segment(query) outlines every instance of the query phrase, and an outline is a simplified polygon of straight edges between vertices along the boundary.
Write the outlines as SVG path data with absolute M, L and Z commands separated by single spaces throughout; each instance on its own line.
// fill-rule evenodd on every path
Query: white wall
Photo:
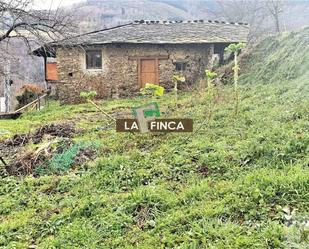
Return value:
M 6 110 L 5 105 L 5 98 L 4 97 L 0 97 L 0 113 L 3 112 L 5 112 L 5 108 Z

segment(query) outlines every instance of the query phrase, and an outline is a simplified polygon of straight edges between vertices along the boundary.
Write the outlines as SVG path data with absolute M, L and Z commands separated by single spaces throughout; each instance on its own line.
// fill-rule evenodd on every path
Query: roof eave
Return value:
M 189 42 L 191 41 L 183 42 L 169 42 L 171 41 L 155 42 L 151 41 L 147 42 L 142 42 L 124 41 L 122 42 L 118 41 L 98 42 L 87 43 L 75 44 L 65 44 L 59 45 L 56 47 L 71 47 L 86 46 L 101 45 L 120 44 L 140 44 L 159 45 L 166 45 L 164 44 L 171 45 L 178 45 L 182 44 L 186 45 L 191 44 L 209 44 L 228 43 L 236 43 L 240 42 L 247 43 L 247 40 L 243 40 L 239 39 L 241 40 L 228 40 L 208 41 L 201 41 L 197 42 L 195 41 Z
M 42 46 L 37 49 L 32 51 L 31 54 L 39 57 L 56 57 L 56 50 L 55 46 Z

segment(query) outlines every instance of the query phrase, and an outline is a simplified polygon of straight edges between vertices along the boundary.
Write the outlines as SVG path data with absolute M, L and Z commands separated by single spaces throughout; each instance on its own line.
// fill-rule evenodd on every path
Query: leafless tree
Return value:
M 266 6 L 268 11 L 271 15 L 274 20 L 275 24 L 275 28 L 276 32 L 280 32 L 280 26 L 279 17 L 280 15 L 283 11 L 283 1 L 279 0 L 268 0 L 270 1 L 266 1 Z
M 23 84 L 34 81 L 41 85 L 44 80 L 44 75 L 42 72 L 43 67 L 41 59 L 28 56 L 30 51 L 44 44 L 65 38 L 71 35 L 75 25 L 73 23 L 74 17 L 64 9 L 61 8 L 45 10 L 35 9 L 34 0 L 0 0 L 0 95 L 3 94 L 6 99 L 6 107 L 9 112 L 13 93 Z
M 285 5 L 282 0 L 270 0 L 266 1 L 248 0 L 216 0 L 218 8 L 215 13 L 218 19 L 222 17 L 228 21 L 239 22 L 248 22 L 250 25 L 250 39 L 254 40 L 262 35 L 262 34 L 273 33 L 274 27 L 276 32 L 280 32 L 281 30 L 280 16 L 283 12 Z
M 72 26 L 71 17 L 69 14 L 60 8 L 53 10 L 37 10 L 33 9 L 33 0 L 0 0 L 0 43 L 4 41 L 15 39 L 22 40 L 29 49 L 32 43 L 44 44 L 45 43 L 63 38 L 68 35 Z
M 250 24 L 250 38 L 254 37 L 258 33 L 259 33 L 261 28 L 261 24 L 264 22 L 267 15 L 264 10 L 265 10 L 265 5 L 262 1 L 242 0 L 232 0 L 228 1 L 220 0 L 216 0 L 218 8 L 214 13 L 218 19 L 224 19 L 229 22 L 244 22 Z

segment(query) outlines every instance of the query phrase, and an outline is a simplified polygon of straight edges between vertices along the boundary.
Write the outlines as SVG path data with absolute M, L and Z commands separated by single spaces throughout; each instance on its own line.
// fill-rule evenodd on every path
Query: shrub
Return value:
M 145 87 L 140 90 L 140 92 L 142 95 L 159 96 L 157 97 L 163 96 L 164 92 L 165 89 L 161 86 L 155 84 L 147 83 L 146 83 Z
M 178 84 L 180 83 L 184 83 L 186 79 L 185 78 L 183 75 L 173 75 L 172 80 L 172 81 L 174 84 L 174 91 L 177 92 L 178 90 Z
M 87 92 L 82 92 L 80 93 L 80 97 L 85 99 L 87 100 L 91 99 L 90 100 L 96 97 L 97 96 L 97 92 L 95 91 L 91 91 Z
M 61 174 L 70 170 L 74 163 L 80 147 L 79 145 L 75 144 L 71 146 L 65 141 L 62 141 L 62 142 L 58 148 L 57 147 L 58 153 L 54 154 L 50 160 L 37 167 L 33 170 L 36 175 L 55 174 Z
M 35 100 L 38 96 L 44 92 L 43 88 L 30 84 L 25 84 L 20 88 L 20 92 L 19 93 L 16 97 L 18 104 L 17 108 L 20 108 Z
M 234 66 L 232 69 L 234 73 L 234 82 L 235 100 L 235 113 L 238 114 L 239 104 L 239 99 L 238 86 L 239 72 L 240 68 L 238 64 L 238 54 L 241 50 L 241 49 L 245 48 L 245 44 L 243 43 L 238 43 L 236 44 L 230 44 L 227 48 L 226 46 L 225 50 L 234 54 Z

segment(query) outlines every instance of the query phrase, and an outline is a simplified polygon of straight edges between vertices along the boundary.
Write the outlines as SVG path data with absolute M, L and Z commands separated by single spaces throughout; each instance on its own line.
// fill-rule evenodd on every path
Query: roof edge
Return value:
M 166 24 L 185 23 L 209 23 L 224 24 L 239 25 L 248 26 L 250 25 L 246 22 L 232 22 L 216 20 L 209 20 L 199 19 L 197 20 L 136 20 L 132 23 L 137 24 Z

